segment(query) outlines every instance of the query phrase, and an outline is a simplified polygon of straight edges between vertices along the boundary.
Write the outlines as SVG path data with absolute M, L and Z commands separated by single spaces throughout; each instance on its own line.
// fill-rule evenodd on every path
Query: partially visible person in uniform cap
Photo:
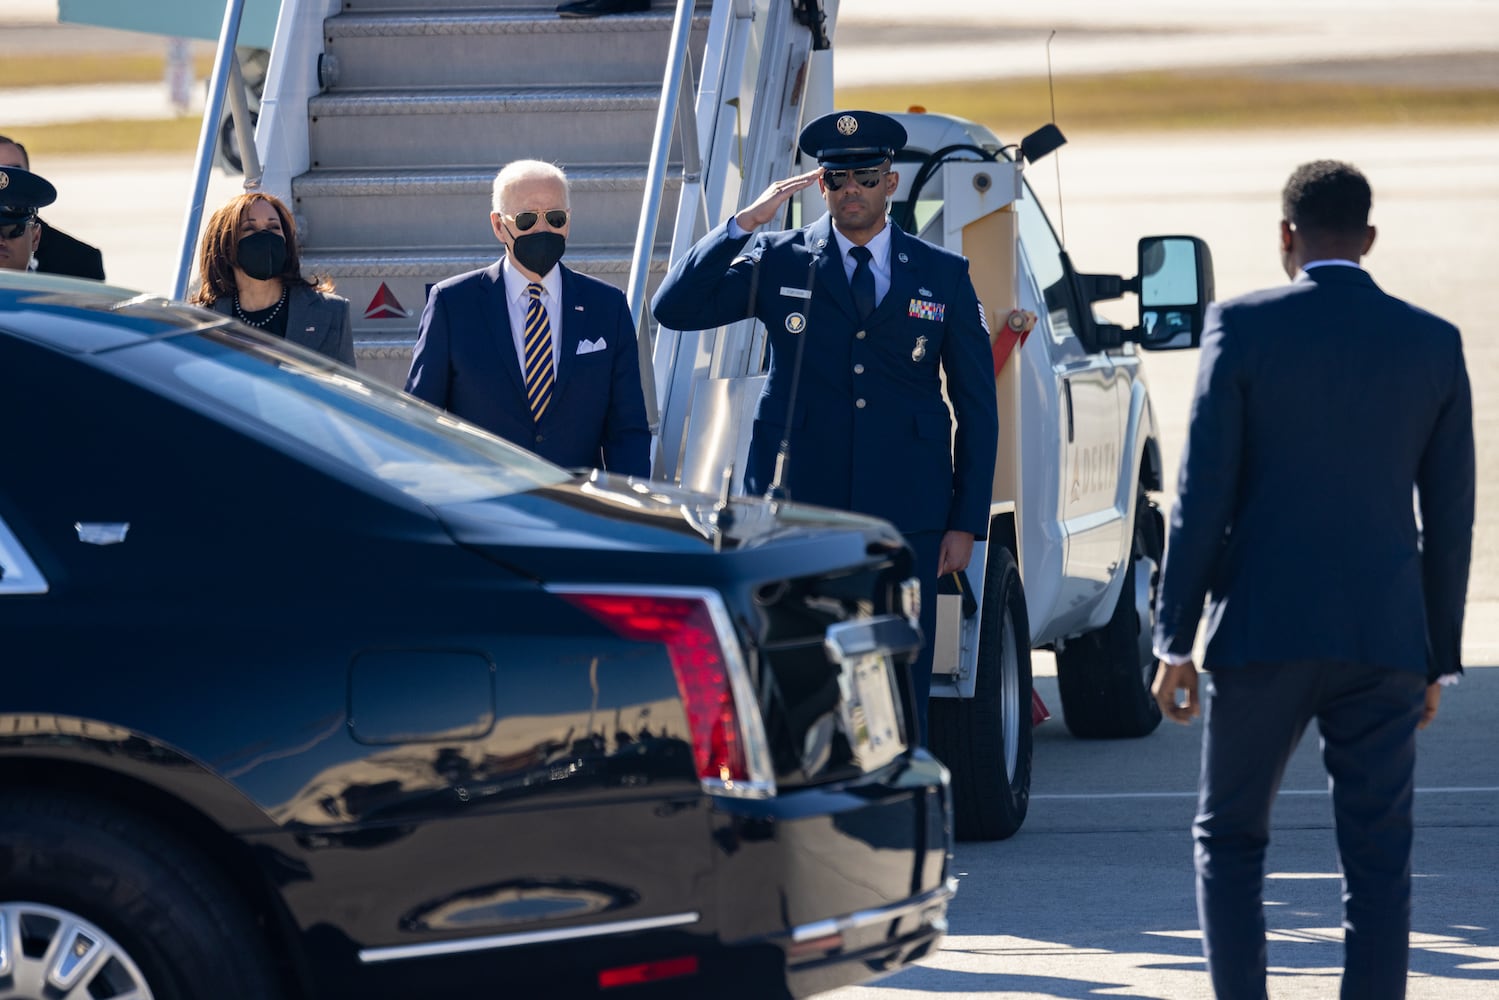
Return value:
M 901 231 L 886 216 L 899 180 L 891 161 L 906 139 L 905 128 L 888 116 L 865 111 L 839 111 L 819 118 L 803 128 L 798 145 L 818 168 L 774 183 L 752 204 L 708 233 L 673 267 L 653 299 L 653 315 L 666 329 L 703 330 L 753 316 L 764 322 L 770 341 L 769 373 L 756 410 L 744 483 L 749 494 L 782 493 L 789 499 L 885 517 L 904 533 L 916 553 L 922 589 L 921 623 L 926 642 L 912 670 L 920 740 L 924 741 L 939 576 L 967 568 L 975 540 L 986 538 L 998 431 L 997 406 L 988 333 L 965 258 Z M 801 229 L 755 235 L 754 230 L 781 218 L 789 198 L 816 183 L 829 213 Z M 943 393 L 944 374 L 956 434 Z
M 27 170 L 16 168 L 0 168 L 0 268 L 23 271 L 35 269 L 33 258 L 41 240 L 41 231 L 36 211 L 56 201 L 56 191 L 52 184 Z
M 35 223 L 40 242 L 34 252 L 35 268 L 39 272 L 67 275 L 98 280 L 105 278 L 101 252 L 95 247 L 73 237 L 38 218 Z M 13 139 L 0 135 L 0 171 L 18 168 L 30 171 L 29 157 L 25 147 Z

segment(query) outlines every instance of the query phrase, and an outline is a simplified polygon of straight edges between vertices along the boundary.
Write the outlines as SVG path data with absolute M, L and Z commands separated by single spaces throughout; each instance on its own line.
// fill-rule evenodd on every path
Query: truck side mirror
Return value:
M 1138 268 L 1139 326 L 1130 334 L 1143 347 L 1150 350 L 1169 350 L 1198 347 L 1204 326 L 1207 304 L 1213 298 L 1213 271 L 1209 248 L 1201 238 L 1189 236 L 1153 236 L 1140 239 L 1138 246 Z

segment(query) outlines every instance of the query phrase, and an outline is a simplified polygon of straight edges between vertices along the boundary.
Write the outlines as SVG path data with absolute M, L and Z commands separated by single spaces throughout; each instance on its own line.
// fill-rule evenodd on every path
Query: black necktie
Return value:
M 849 252 L 856 264 L 851 281 L 853 299 L 861 322 L 865 321 L 875 309 L 876 297 L 874 278 L 870 264 L 872 257 L 871 253 L 865 246 L 853 246 Z

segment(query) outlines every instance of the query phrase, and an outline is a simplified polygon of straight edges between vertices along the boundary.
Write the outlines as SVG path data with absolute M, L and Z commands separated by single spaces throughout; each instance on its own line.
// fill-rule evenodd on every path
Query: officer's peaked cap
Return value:
M 0 221 L 17 222 L 29 219 L 39 209 L 51 204 L 56 200 L 57 192 L 53 185 L 43 178 L 24 169 L 11 167 L 0 167 Z
M 818 118 L 804 127 L 799 137 L 799 147 L 805 155 L 832 169 L 853 169 L 878 165 L 904 147 L 908 136 L 904 127 L 889 116 L 874 112 L 855 111 L 836 111 Z

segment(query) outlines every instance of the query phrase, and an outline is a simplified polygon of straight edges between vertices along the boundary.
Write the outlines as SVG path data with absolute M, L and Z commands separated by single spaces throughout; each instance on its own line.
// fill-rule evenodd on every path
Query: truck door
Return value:
M 1081 305 L 1062 255 L 1062 247 L 1029 185 L 1016 204 L 1023 255 L 1034 283 L 1041 319 L 1033 336 L 1041 336 L 1050 362 L 1050 391 L 1055 393 L 1056 426 L 1035 429 L 1036 433 L 1056 434 L 1060 461 L 1052 471 L 1057 477 L 1055 514 L 1066 540 L 1062 584 L 1053 613 L 1055 626 L 1062 633 L 1096 624 L 1087 621 L 1087 612 L 1099 606 L 1096 595 L 1110 582 L 1118 560 L 1121 515 L 1116 504 L 1122 420 L 1120 409 L 1121 379 L 1125 378 L 1105 352 L 1089 353 L 1074 330 Z

